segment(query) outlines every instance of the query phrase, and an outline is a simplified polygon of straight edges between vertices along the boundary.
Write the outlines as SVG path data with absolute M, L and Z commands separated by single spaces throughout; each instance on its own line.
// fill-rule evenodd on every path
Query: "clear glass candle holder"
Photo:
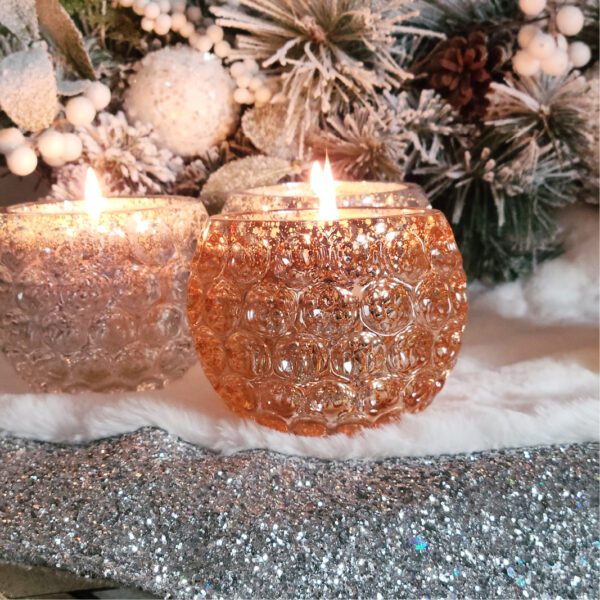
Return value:
M 40 202 L 10 206 L 0 211 L 0 348 L 21 377 L 35 390 L 76 392 L 85 390 L 104 391 L 154 389 L 183 374 L 196 361 L 186 317 L 186 298 L 190 264 L 201 229 L 208 217 L 203 205 L 189 198 L 167 197 L 108 198 L 105 211 L 95 216 L 86 213 L 84 202 Z
M 351 433 L 363 426 L 375 426 L 425 408 L 441 389 L 457 357 L 467 313 L 466 279 L 451 228 L 441 212 L 425 208 L 340 208 L 337 221 L 318 221 L 316 210 L 299 210 L 226 214 L 210 218 L 192 264 L 188 300 L 188 318 L 201 363 L 210 382 L 233 411 L 275 429 L 306 435 L 321 435 L 339 432 Z
M 413 183 L 401 182 L 341 181 L 336 183 L 336 202 L 338 207 L 378 207 L 429 208 L 430 204 L 421 187 Z M 268 211 L 290 209 L 318 209 L 319 199 L 312 189 L 309 183 L 299 182 L 293 182 L 277 185 L 261 187 L 230 194 L 223 205 L 222 213 Z

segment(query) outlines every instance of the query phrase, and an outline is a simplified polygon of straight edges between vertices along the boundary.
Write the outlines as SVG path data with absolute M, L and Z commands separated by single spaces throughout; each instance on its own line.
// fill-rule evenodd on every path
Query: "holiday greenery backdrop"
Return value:
M 311 161 L 329 154 L 337 178 L 416 181 L 426 189 L 434 205 L 444 211 L 453 224 L 470 278 L 508 280 L 529 271 L 537 262 L 560 251 L 561 233 L 556 222 L 556 210 L 570 203 L 598 201 L 598 0 L 295 0 L 116 0 L 0 0 L 0 151 L 9 171 L 22 177 L 36 172 L 49 180 L 54 199 L 81 198 L 84 168 L 90 164 L 102 178 L 108 194 L 174 193 L 196 196 L 217 213 L 228 190 L 304 178 Z

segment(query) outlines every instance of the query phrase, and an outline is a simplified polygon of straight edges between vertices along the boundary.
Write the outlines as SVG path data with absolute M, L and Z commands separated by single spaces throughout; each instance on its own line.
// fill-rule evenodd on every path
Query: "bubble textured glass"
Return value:
M 190 263 L 200 231 L 208 216 L 200 203 L 184 198 L 110 198 L 107 210 L 94 219 L 84 211 L 82 201 L 66 204 L 40 202 L 9 207 L 0 212 L 0 347 L 19 375 L 35 390 L 72 392 L 153 389 L 162 387 L 166 381 L 179 377 L 193 364 L 195 357 L 186 317 L 186 297 Z
M 429 208 L 430 204 L 421 187 L 415 184 L 403 182 L 397 183 L 390 182 L 352 181 L 342 181 L 336 183 L 336 202 L 338 207 L 380 207 Z M 234 193 L 228 196 L 222 209 L 222 213 L 267 211 L 289 209 L 318 209 L 319 200 L 308 183 L 298 182 L 261 187 Z
M 362 426 L 378 425 L 425 408 L 442 387 L 457 357 L 467 313 L 466 282 L 461 259 L 450 227 L 442 213 L 431 209 L 340 209 L 339 220 L 318 222 L 315 210 L 234 213 L 211 218 L 192 262 L 187 314 L 200 359 L 208 379 L 233 411 L 267 426 L 304 435 L 320 435 L 339 432 L 351 433 Z

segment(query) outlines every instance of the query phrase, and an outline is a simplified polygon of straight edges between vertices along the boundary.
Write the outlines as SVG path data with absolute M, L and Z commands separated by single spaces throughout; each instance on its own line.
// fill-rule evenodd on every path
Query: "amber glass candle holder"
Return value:
M 425 408 L 441 389 L 457 357 L 467 313 L 466 284 L 461 257 L 446 219 L 441 212 L 430 209 L 358 208 L 339 210 L 339 220 L 318 222 L 315 210 L 234 213 L 210 218 L 192 264 L 188 301 L 188 316 L 200 361 L 210 382 L 233 411 L 267 426 L 304 435 L 320 435 L 341 432 L 350 433 L 361 427 L 378 425 Z
M 422 188 L 416 184 L 404 182 L 341 181 L 336 183 L 336 205 L 341 208 L 356 207 L 378 207 L 429 208 L 430 204 Z M 255 188 L 230 194 L 224 204 L 222 213 L 241 212 L 251 212 L 293 209 L 318 209 L 320 201 L 308 182 L 292 182 L 282 184 Z
M 85 390 L 104 391 L 154 389 L 183 374 L 196 359 L 187 323 L 186 300 L 189 267 L 201 229 L 208 217 L 201 203 L 187 198 L 165 197 L 140 198 L 108 198 L 105 211 L 94 217 L 87 213 L 83 202 L 41 202 L 11 206 L 0 211 L 0 348 L 17 372 L 34 390 L 76 392 Z

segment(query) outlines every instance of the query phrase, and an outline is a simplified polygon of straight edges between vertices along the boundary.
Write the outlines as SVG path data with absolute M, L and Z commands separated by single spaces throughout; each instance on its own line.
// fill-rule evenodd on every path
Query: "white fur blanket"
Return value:
M 375 457 L 467 452 L 505 447 L 588 441 L 599 438 L 598 315 L 599 293 L 598 260 L 598 214 L 595 208 L 578 207 L 565 213 L 564 222 L 569 232 L 566 255 L 542 265 L 534 275 L 523 280 L 489 289 L 476 286 L 472 289 L 470 317 L 461 356 L 442 393 L 424 413 L 404 417 L 400 422 L 349 437 L 341 435 L 318 439 L 282 434 L 232 416 L 211 388 L 197 365 L 184 378 L 161 391 L 112 395 L 45 395 L 28 393 L 7 364 L 0 360 L 0 431 L 49 441 L 80 442 L 131 431 L 144 426 L 160 427 L 193 443 L 227 453 L 254 448 L 268 448 L 290 454 L 311 455 L 326 458 Z

